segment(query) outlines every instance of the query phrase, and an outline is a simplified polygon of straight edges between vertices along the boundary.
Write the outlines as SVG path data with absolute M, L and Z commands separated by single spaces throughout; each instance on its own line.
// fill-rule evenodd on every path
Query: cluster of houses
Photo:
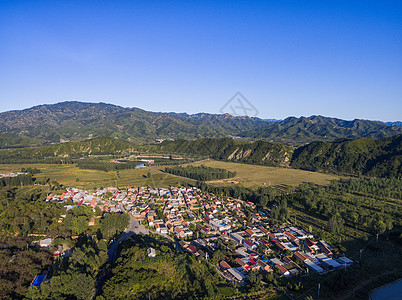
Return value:
M 225 254 L 217 265 L 223 275 L 235 282 L 241 282 L 246 279 L 250 271 L 271 272 L 277 272 L 284 276 L 294 276 L 302 273 L 313 272 L 321 274 L 351 265 L 353 261 L 338 252 L 334 253 L 334 248 L 323 240 L 318 240 L 310 233 L 294 224 L 272 225 L 270 221 L 270 209 L 257 210 L 253 203 L 229 197 L 218 197 L 210 193 L 204 193 L 196 187 L 172 187 L 168 188 L 130 187 L 122 190 L 112 187 L 96 190 L 92 193 L 83 190 L 72 188 L 67 189 L 62 195 L 48 195 L 47 201 L 65 201 L 69 199 L 73 201 L 73 205 L 66 206 L 66 210 L 75 205 L 100 206 L 104 211 L 119 212 L 122 206 L 135 218 L 151 230 L 179 239 L 180 250 L 211 260 L 218 249 Z M 153 250 L 149 255 L 154 256 Z
M 235 281 L 242 282 L 250 271 L 258 270 L 264 272 L 276 271 L 285 276 L 293 276 L 311 271 L 322 274 L 332 270 L 349 266 L 354 262 L 345 256 L 333 254 L 334 248 L 323 240 L 316 240 L 312 234 L 295 225 L 271 226 L 269 218 L 269 210 L 257 210 L 253 203 L 229 197 L 217 197 L 213 194 L 205 193 L 194 187 L 176 187 L 156 189 L 152 188 L 141 187 L 127 190 L 131 194 L 121 201 L 134 218 L 148 225 L 151 230 L 180 239 L 180 247 L 194 255 L 208 259 L 212 257 L 217 249 L 218 239 L 225 246 L 228 259 L 219 263 L 220 269 Z M 246 210 L 253 212 L 246 218 Z
M 115 203 L 115 202 L 126 198 L 127 193 L 126 191 L 122 192 L 119 189 L 112 187 L 102 189 L 98 189 L 91 193 L 85 190 L 80 189 L 76 188 L 67 188 L 65 192 L 60 195 L 50 193 L 45 200 L 47 202 L 52 201 L 56 201 L 59 203 L 66 203 L 70 200 L 72 203 L 65 206 L 67 211 L 78 205 L 84 205 L 89 206 L 93 208 L 98 207 L 103 211 L 108 212 L 112 212 L 117 213 L 122 211 L 120 205 Z M 109 197 L 109 195 L 113 195 Z

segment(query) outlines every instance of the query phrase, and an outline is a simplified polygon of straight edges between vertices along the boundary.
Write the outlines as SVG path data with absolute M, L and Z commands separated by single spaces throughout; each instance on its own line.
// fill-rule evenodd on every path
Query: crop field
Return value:
M 310 182 L 321 185 L 327 185 L 332 180 L 341 178 L 339 176 L 295 169 L 246 164 L 211 160 L 205 160 L 200 162 L 191 163 L 191 165 L 200 165 L 202 164 L 209 167 L 222 168 L 233 172 L 233 171 L 237 172 L 236 177 L 230 179 L 211 181 L 212 183 L 224 186 L 228 186 L 236 184 L 250 188 L 255 188 L 263 186 L 271 186 L 277 188 L 282 189 L 286 186 L 296 186 L 304 182 Z
M 165 187 L 170 185 L 175 186 L 179 185 L 185 182 L 194 182 L 193 180 L 187 179 L 172 175 L 163 173 L 155 167 L 123 170 L 104 172 L 105 171 L 80 169 L 74 165 L 37 164 L 21 165 L 23 164 L 4 164 L 0 166 L 0 173 L 5 172 L 15 172 L 20 171 L 22 167 L 27 167 L 40 169 L 43 172 L 34 175 L 38 180 L 42 180 L 48 178 L 52 181 L 55 180 L 61 184 L 71 187 L 78 187 L 90 189 L 109 186 L 142 186 Z M 148 179 L 148 173 L 151 173 L 151 177 Z
M 186 182 L 194 184 L 194 180 L 181 177 L 169 174 L 163 173 L 165 166 L 123 170 L 106 172 L 98 170 L 79 169 L 76 165 L 36 164 L 23 165 L 21 164 L 4 164 L 0 166 L 0 172 L 20 171 L 22 167 L 28 167 L 40 169 L 42 173 L 35 174 L 39 181 L 48 178 L 66 186 L 70 186 L 86 188 L 93 188 L 109 186 L 141 186 L 166 187 L 170 185 L 176 186 Z M 339 179 L 339 176 L 314 172 L 293 169 L 255 165 L 209 160 L 202 161 L 191 163 L 191 165 L 202 165 L 229 170 L 237 173 L 236 177 L 230 179 L 211 181 L 210 183 L 223 186 L 238 185 L 250 188 L 257 188 L 263 186 L 271 186 L 279 189 L 283 189 L 287 186 L 296 186 L 304 182 L 312 182 L 321 185 L 325 185 L 329 184 L 330 180 Z M 148 179 L 148 173 L 152 175 Z

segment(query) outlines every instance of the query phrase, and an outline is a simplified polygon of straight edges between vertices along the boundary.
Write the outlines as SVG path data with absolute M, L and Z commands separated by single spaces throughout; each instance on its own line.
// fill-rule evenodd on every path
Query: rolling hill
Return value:
M 280 166 L 285 167 L 289 166 L 294 149 L 293 147 L 264 141 L 256 141 L 254 142 L 240 141 L 229 138 L 216 139 L 210 138 L 205 139 L 191 140 L 165 141 L 160 144 L 155 145 L 143 146 L 140 149 L 141 152 L 148 152 L 153 153 L 157 152 L 162 153 L 171 153 L 193 155 L 221 160 L 271 166 Z
M 381 139 L 373 139 L 363 138 L 351 140 L 340 140 L 333 142 L 314 142 L 305 146 L 300 147 L 293 153 L 291 167 L 314 171 L 337 173 L 360 174 L 381 177 L 402 177 L 402 134 L 393 137 Z
M 209 138 L 190 140 L 165 141 L 159 144 L 147 145 L 140 145 L 110 137 L 104 137 L 81 141 L 63 143 L 39 147 L 33 147 L 18 149 L 0 149 L 0 163 L 43 162 L 45 158 L 50 162 L 57 163 L 71 161 L 75 158 L 79 158 L 86 155 L 109 154 L 125 155 L 133 153 L 142 154 L 162 154 L 166 155 L 173 154 L 199 159 L 204 158 L 212 158 L 216 160 L 236 162 L 259 165 L 286 167 L 329 173 L 376 176 L 381 177 L 402 177 L 402 134 L 393 137 L 380 139 L 363 138 L 357 139 L 344 139 L 331 142 L 318 141 L 296 148 L 290 146 L 264 141 L 249 142 L 226 138 L 217 139 Z

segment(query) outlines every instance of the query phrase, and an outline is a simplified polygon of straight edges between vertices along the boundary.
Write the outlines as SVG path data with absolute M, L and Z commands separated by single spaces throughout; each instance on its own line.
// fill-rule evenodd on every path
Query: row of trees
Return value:
M 78 160 L 77 162 L 77 166 L 81 169 L 99 170 L 107 172 L 112 171 L 130 169 L 135 169 L 137 165 L 137 162 L 133 161 L 129 161 L 118 163 L 109 162 L 100 160 L 96 160 L 93 159 L 89 160 Z
M 402 180 L 394 179 L 380 179 L 372 178 L 370 179 L 358 179 L 342 181 L 333 181 L 329 187 L 316 186 L 312 184 L 304 184 L 299 186 L 294 194 L 287 195 L 288 202 L 303 206 L 306 211 L 316 214 L 329 221 L 330 231 L 335 234 L 341 233 L 345 225 L 376 234 L 392 228 L 397 225 L 402 225 L 402 212 L 397 199 L 401 199 L 402 184 Z
M 14 177 L 6 177 L 0 178 L 0 188 L 5 187 L 19 186 L 23 185 L 24 186 L 29 185 L 33 185 L 36 179 L 31 176 L 31 175 L 26 174 L 22 174 Z
M 202 165 L 200 166 L 193 166 L 179 167 L 181 166 L 167 167 L 165 168 L 165 172 L 176 175 L 193 179 L 203 181 L 208 181 L 212 180 L 221 179 L 231 178 L 236 176 L 236 172 L 232 172 L 225 169 L 209 167 Z
M 276 201 L 277 191 L 270 187 L 261 187 L 256 190 L 240 186 L 234 186 L 226 187 L 211 185 L 206 183 L 202 181 L 197 181 L 195 185 L 200 188 L 202 192 L 207 192 L 212 193 L 220 197 L 224 196 L 227 197 L 232 197 L 237 199 L 250 201 L 256 204 L 260 208 L 266 207 L 270 205 Z

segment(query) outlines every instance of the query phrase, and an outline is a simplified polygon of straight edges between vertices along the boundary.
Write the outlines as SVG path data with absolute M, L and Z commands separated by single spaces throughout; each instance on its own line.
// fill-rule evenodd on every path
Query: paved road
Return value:
M 109 260 L 107 261 L 111 264 L 113 264 L 116 258 L 117 254 L 117 249 L 120 243 L 126 240 L 131 236 L 134 234 L 149 234 L 149 230 L 145 228 L 145 226 L 139 224 L 138 220 L 137 220 L 133 217 L 130 214 L 130 219 L 128 227 L 127 227 L 117 241 L 115 241 L 109 249 L 108 252 Z M 126 214 L 126 212 L 123 206 L 122 205 L 122 209 Z

